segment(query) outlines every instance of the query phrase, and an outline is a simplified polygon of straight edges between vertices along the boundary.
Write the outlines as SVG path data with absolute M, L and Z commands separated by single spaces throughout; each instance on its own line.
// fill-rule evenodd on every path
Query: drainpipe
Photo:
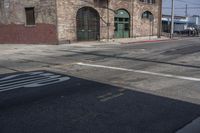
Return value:
M 159 16 L 158 27 L 159 25 L 158 30 L 158 38 L 161 38 L 162 26 L 162 0 L 160 0 L 159 7 Z
M 110 37 L 109 28 L 110 30 L 109 26 L 110 27 L 109 14 L 109 0 L 107 0 L 107 41 L 109 41 L 109 35 Z
M 58 25 L 59 27 L 58 22 L 58 0 L 55 0 L 55 3 L 56 7 L 55 5 L 56 15 L 56 34 L 57 44 L 58 46 L 60 42 L 59 41 L 59 33 L 60 35 L 59 30 L 59 29 Z
M 132 16 L 131 20 L 132 24 L 131 23 L 132 27 L 131 34 L 132 39 L 134 37 L 133 33 L 134 34 L 133 30 L 134 30 L 133 24 L 134 24 L 133 20 L 134 16 L 134 0 L 131 0 L 131 16 Z

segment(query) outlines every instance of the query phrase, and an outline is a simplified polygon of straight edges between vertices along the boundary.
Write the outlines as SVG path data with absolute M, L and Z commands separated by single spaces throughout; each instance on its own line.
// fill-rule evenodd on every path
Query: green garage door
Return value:
M 130 17 L 128 12 L 122 9 L 118 10 L 116 15 L 115 18 L 115 38 L 129 38 L 130 36 Z
M 94 9 L 90 7 L 84 7 L 80 9 L 79 8 L 77 15 L 77 20 L 76 18 L 77 24 L 77 40 L 80 41 L 86 41 L 95 40 L 99 40 L 100 36 L 100 17 L 97 11 Z

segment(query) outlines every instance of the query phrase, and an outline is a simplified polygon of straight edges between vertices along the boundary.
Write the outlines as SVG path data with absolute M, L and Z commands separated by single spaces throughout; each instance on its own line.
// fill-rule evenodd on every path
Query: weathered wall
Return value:
M 128 11 L 130 15 L 131 18 L 130 23 L 130 37 L 142 37 L 152 35 L 157 35 L 158 33 L 159 21 L 157 21 L 161 18 L 159 18 L 160 8 L 159 9 L 160 0 L 156 0 L 156 3 L 154 4 L 149 4 L 141 2 L 139 1 L 141 0 L 133 0 L 133 4 L 131 1 L 132 0 L 111 0 L 110 4 L 110 8 L 116 10 L 120 9 L 124 9 Z M 142 13 L 146 11 L 150 11 L 153 15 L 154 17 L 154 19 L 151 23 L 150 21 L 146 19 L 142 19 Z M 111 24 L 110 31 L 111 36 L 109 37 L 113 38 L 114 36 L 114 15 L 111 11 L 110 20 Z
M 120 9 L 125 9 L 130 15 L 130 37 L 137 37 L 142 36 L 157 35 L 159 30 L 160 8 L 159 4 L 161 0 L 156 0 L 156 4 L 148 4 L 144 3 L 139 0 L 109 0 L 109 10 L 101 7 L 107 7 L 106 0 L 0 0 L 0 43 L 47 43 L 51 44 L 62 43 L 66 43 L 70 41 L 77 41 L 77 35 L 76 18 L 77 12 L 80 8 L 88 6 L 93 8 L 97 10 L 100 16 L 100 39 L 114 38 L 114 20 L 115 14 L 113 11 Z M 35 13 L 36 25 L 31 27 L 25 25 L 26 20 L 25 15 L 25 7 L 35 7 Z M 147 20 L 141 18 L 142 13 L 146 11 L 150 11 L 154 16 L 155 20 L 151 23 Z M 109 22 L 109 25 L 106 23 Z
M 61 43 L 64 43 L 70 41 L 75 41 L 77 40 L 76 33 L 76 15 L 78 10 L 83 7 L 87 6 L 92 7 L 98 11 L 100 15 L 101 19 L 100 26 L 100 38 L 103 39 L 110 38 L 114 38 L 114 18 L 115 14 L 113 11 L 102 8 L 100 6 L 96 6 L 95 1 L 98 1 L 98 0 L 57 0 L 57 6 L 58 28 L 58 38 Z M 152 35 L 156 35 L 158 34 L 159 16 L 160 11 L 159 4 L 161 0 L 156 0 L 156 4 L 148 4 L 141 2 L 138 0 L 133 0 L 133 3 L 131 2 L 132 0 L 108 0 L 110 1 L 109 6 L 109 8 L 113 10 L 124 9 L 128 11 L 130 15 L 131 20 L 130 23 L 130 37 L 147 36 Z M 147 20 L 141 18 L 141 16 L 144 11 L 151 11 L 154 16 L 155 20 L 151 23 Z M 108 17 L 110 25 L 109 26 L 104 22 L 108 22 Z M 100 0 L 99 1 L 103 1 L 104 0 Z
M 0 43 L 31 43 L 41 43 L 56 44 L 57 42 L 57 38 L 56 17 L 56 4 L 55 0 L 1 0 L 0 7 L 1 5 L 0 12 Z M 35 9 L 35 15 L 36 25 L 34 26 L 26 26 L 25 7 L 34 7 Z
M 148 4 L 141 2 L 138 0 L 134 3 L 134 7 L 133 22 L 133 36 L 137 37 L 138 36 L 142 36 L 157 35 L 158 33 L 159 24 L 160 14 L 160 10 L 159 6 L 161 1 L 160 0 L 156 0 L 156 3 L 154 4 Z M 144 11 L 149 11 L 153 14 L 154 18 L 153 22 L 150 22 L 150 21 L 146 19 L 142 19 L 141 17 L 143 12 L 146 12 Z
M 131 0 L 110 0 L 109 7 L 110 8 L 114 10 L 115 11 L 120 10 L 118 9 L 123 9 L 127 11 L 129 13 L 131 21 L 130 19 L 130 29 L 132 29 L 132 22 L 131 24 L 132 20 L 132 15 L 131 17 L 132 7 Z M 113 12 L 109 12 L 110 16 L 109 14 L 110 24 L 109 30 L 110 34 L 110 38 L 114 38 L 114 29 L 115 29 L 114 25 L 114 21 L 115 13 Z M 131 32 L 130 30 L 130 37 L 132 33 Z
M 57 0 L 57 8 L 58 26 L 58 38 L 60 43 L 64 43 L 69 41 L 73 41 L 77 40 L 76 33 L 76 16 L 79 9 L 86 6 L 92 7 L 96 9 L 99 13 L 101 18 L 100 25 L 101 28 L 99 29 L 101 30 L 100 35 L 101 38 L 106 38 L 107 34 L 106 36 L 105 31 L 107 30 L 105 22 L 101 21 L 103 20 L 107 20 L 106 10 L 101 8 L 95 7 L 94 4 L 94 0 Z

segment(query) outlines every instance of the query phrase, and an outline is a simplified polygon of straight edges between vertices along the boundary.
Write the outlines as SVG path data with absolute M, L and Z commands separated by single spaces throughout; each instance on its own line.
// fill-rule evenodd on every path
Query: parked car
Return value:
M 189 27 L 186 29 L 185 30 L 176 32 L 176 33 L 180 35 L 193 36 L 198 36 L 200 32 L 200 27 L 196 26 L 192 26 L 194 27 Z

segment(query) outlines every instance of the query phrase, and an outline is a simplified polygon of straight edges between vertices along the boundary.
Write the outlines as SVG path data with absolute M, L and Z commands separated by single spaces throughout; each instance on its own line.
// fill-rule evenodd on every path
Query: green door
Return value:
M 77 14 L 77 20 L 76 18 L 77 25 L 77 40 L 79 41 L 83 41 L 98 40 L 100 35 L 100 18 L 98 12 L 94 9 L 90 7 L 84 7 L 80 9 L 79 10 Z
M 118 9 L 117 14 L 115 17 L 115 38 L 129 38 L 130 36 L 130 18 L 128 12 L 124 10 L 119 10 Z
M 117 29 L 118 29 L 116 33 L 116 38 L 124 38 L 124 24 L 122 23 L 118 23 L 117 25 Z

